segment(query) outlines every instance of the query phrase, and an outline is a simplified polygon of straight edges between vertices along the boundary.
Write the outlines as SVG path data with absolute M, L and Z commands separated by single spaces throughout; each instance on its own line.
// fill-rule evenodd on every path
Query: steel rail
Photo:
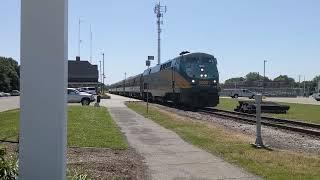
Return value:
M 310 135 L 312 135 L 320 137 L 320 125 L 311 123 L 307 123 L 298 121 L 294 121 L 285 119 L 274 118 L 268 117 L 263 116 L 261 120 L 261 124 L 268 126 L 274 127 L 291 131 L 298 132 Z M 252 124 L 256 124 L 255 115 L 242 113 L 223 110 L 208 108 L 202 108 L 204 109 L 199 109 L 198 112 L 201 112 L 206 114 L 215 115 L 222 117 L 230 118 L 236 120 L 238 120 Z M 296 126 L 300 126 L 301 127 L 296 127 Z

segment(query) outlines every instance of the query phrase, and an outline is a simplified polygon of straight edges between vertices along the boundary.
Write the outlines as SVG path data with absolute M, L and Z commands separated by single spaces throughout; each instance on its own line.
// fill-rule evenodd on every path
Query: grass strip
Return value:
M 301 104 L 289 103 L 278 103 L 281 104 L 286 105 L 290 106 L 290 107 L 289 111 L 285 114 L 281 114 L 263 113 L 264 116 L 268 116 L 278 118 L 290 119 L 295 120 L 300 120 L 313 123 L 320 124 L 320 106 L 318 105 Z M 223 98 L 220 98 L 220 102 L 217 108 L 224 110 L 228 110 L 232 111 L 239 105 L 238 101 L 240 101 L 237 99 Z
M 69 106 L 68 111 L 68 146 L 81 147 L 111 148 L 112 149 L 125 149 L 129 147 L 124 136 L 119 129 L 113 120 L 105 107 L 79 106 Z M 19 128 L 19 118 L 20 110 L 12 110 L 10 111 L 0 112 L 0 139 L 3 140 L 17 141 Z
M 89 106 L 70 106 L 68 113 L 68 146 L 87 147 L 107 148 L 118 149 L 127 149 L 128 145 L 123 134 L 122 134 L 105 107 L 98 107 L 100 108 Z
M 320 165 L 320 159 L 319 155 L 304 154 L 300 153 L 300 154 L 288 151 L 277 150 L 271 151 L 251 147 L 250 143 L 255 142 L 252 137 L 245 135 L 236 133 L 232 131 L 217 127 L 210 123 L 195 121 L 161 110 L 151 107 L 147 115 L 145 105 L 141 103 L 127 103 L 127 106 L 138 113 L 154 121 L 162 126 L 175 132 L 186 141 L 211 153 L 220 155 L 227 161 L 242 167 L 248 171 L 265 178 L 273 180 L 284 179 L 316 179 L 320 177 L 320 173 L 319 169 Z

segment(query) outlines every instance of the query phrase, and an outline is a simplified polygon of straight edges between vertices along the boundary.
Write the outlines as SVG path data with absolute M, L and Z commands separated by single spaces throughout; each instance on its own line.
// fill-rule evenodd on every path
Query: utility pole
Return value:
M 163 14 L 167 12 L 167 7 L 165 6 L 161 6 L 160 1 L 159 2 L 159 3 L 155 5 L 154 12 L 156 15 L 157 19 L 157 23 L 158 39 L 158 66 L 161 62 L 161 36 L 160 38 L 161 30 L 161 25 L 163 25 Z
M 264 60 L 264 71 L 263 84 L 263 93 L 265 93 L 265 80 L 266 78 L 265 73 L 265 69 L 267 60 Z
M 299 96 L 301 96 L 301 75 L 298 75 L 299 82 L 298 86 L 299 90 L 298 89 L 299 93 Z
M 100 69 L 99 72 L 100 80 L 100 84 L 101 82 L 100 87 L 101 89 L 100 90 L 102 93 L 102 73 L 101 60 L 99 62 L 100 67 L 99 65 Z
M 306 86 L 305 75 L 304 78 L 304 83 L 303 92 L 303 96 L 306 96 L 306 92 L 305 91 Z
M 104 65 L 105 63 L 104 58 L 105 60 L 104 55 L 106 54 L 102 53 L 103 59 L 103 73 L 102 77 L 103 83 L 103 89 L 102 87 L 103 91 L 103 95 L 105 92 L 105 69 L 104 71 L 105 67 Z
M 78 55 L 80 58 L 81 53 L 80 55 L 81 43 L 81 21 L 82 23 L 81 18 L 79 18 L 79 23 L 78 21 L 79 25 L 78 23 L 79 27 L 77 28 L 79 28 L 78 31 Z
M 125 75 L 124 82 L 124 97 L 126 94 L 125 95 L 126 91 L 125 92 L 126 85 L 126 72 L 123 74 Z
M 92 63 L 92 28 L 90 23 L 90 63 Z

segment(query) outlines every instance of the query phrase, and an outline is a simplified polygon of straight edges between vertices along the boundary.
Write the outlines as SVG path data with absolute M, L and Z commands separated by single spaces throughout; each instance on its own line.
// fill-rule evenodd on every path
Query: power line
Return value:
M 163 14 L 167 12 L 167 7 L 165 6 L 161 6 L 160 0 L 159 3 L 155 5 L 154 9 L 154 13 L 156 14 L 157 19 L 157 23 L 158 39 L 158 65 L 160 64 L 161 60 L 161 36 L 160 38 L 161 30 L 161 25 L 163 25 Z

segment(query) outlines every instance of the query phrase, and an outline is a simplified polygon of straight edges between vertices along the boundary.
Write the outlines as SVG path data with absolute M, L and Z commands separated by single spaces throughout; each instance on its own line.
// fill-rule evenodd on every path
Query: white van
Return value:
M 223 90 L 226 95 L 231 97 L 234 98 L 243 97 L 247 97 L 251 99 L 254 99 L 256 93 L 253 92 L 247 89 L 225 89 Z
M 95 95 L 97 94 L 96 88 L 94 87 L 82 87 L 78 88 L 79 91 L 84 92 L 85 92 Z

